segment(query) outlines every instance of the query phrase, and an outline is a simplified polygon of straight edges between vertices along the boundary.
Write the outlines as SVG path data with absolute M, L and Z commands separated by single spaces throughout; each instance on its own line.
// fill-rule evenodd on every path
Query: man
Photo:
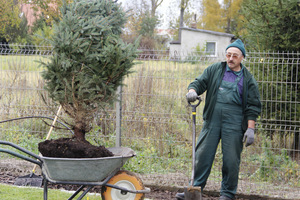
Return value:
M 243 142 L 246 142 L 245 147 L 251 145 L 254 141 L 255 122 L 261 111 L 261 105 L 257 83 L 255 79 L 241 62 L 246 56 L 246 51 L 243 43 L 239 38 L 226 48 L 226 56 L 227 62 L 215 63 L 204 70 L 203 74 L 196 78 L 188 87 L 187 99 L 190 103 L 196 101 L 197 97 L 206 91 L 206 95 L 205 106 L 203 112 L 203 127 L 198 139 L 196 147 L 195 173 L 194 178 L 194 186 L 201 186 L 202 190 L 205 186 L 210 173 L 219 141 L 221 140 L 223 158 L 222 175 L 222 179 L 220 195 L 220 200 L 229 200 L 234 199 L 237 189 L 240 160 L 240 156 L 243 148 Z M 184 199 L 184 193 L 177 193 L 177 199 Z

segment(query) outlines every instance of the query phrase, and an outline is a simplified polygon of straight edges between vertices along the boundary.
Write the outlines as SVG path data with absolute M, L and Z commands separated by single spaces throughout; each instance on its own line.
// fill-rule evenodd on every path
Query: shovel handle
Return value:
M 190 182 L 192 187 L 194 183 L 195 164 L 195 156 L 196 158 L 195 152 L 195 148 L 196 132 L 196 111 L 197 105 L 198 107 L 202 100 L 199 95 L 197 98 L 198 102 L 195 104 L 191 104 L 191 102 L 188 102 L 189 104 L 192 108 L 192 112 L 193 126 L 192 144 L 192 169 L 191 182 Z
M 199 95 L 197 98 L 198 102 L 196 104 L 192 104 L 192 103 L 188 101 L 188 104 L 192 107 L 192 111 L 195 112 L 196 111 L 196 107 L 198 107 L 202 101 L 201 97 Z

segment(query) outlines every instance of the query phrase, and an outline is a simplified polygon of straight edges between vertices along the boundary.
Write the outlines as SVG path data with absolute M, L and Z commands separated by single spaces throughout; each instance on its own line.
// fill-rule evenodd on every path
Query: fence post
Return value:
M 117 89 L 117 94 L 118 98 L 117 96 L 116 107 L 116 147 L 121 147 L 121 128 L 122 112 L 122 86 L 120 85 Z

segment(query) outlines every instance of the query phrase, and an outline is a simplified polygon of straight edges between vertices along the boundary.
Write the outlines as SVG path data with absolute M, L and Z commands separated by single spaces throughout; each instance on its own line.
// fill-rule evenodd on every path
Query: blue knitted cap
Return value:
M 240 39 L 235 40 L 233 43 L 232 43 L 227 46 L 226 50 L 231 47 L 236 47 L 236 48 L 240 49 L 240 50 L 245 58 L 246 56 L 246 52 L 244 44 Z

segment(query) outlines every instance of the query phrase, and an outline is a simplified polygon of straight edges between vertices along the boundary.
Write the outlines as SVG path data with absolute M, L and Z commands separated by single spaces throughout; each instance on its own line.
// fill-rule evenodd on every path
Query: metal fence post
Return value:
M 122 112 L 122 86 L 120 85 L 117 89 L 117 94 L 118 98 L 117 96 L 116 107 L 116 147 L 121 147 L 121 128 Z

